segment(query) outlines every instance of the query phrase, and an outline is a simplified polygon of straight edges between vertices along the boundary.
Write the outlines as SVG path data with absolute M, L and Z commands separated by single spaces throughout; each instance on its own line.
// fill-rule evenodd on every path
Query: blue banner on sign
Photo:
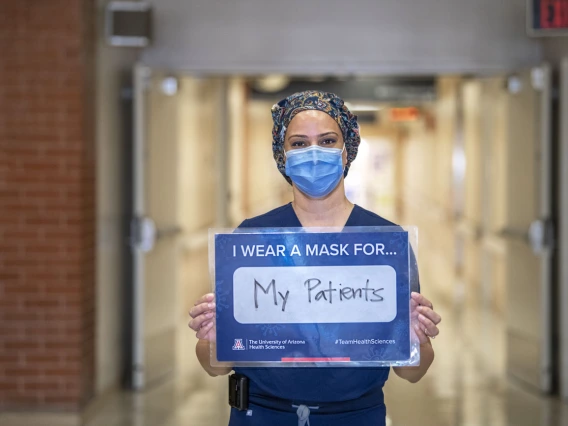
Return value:
M 261 229 L 214 235 L 217 361 L 241 363 L 306 362 L 396 362 L 409 360 L 411 355 L 409 300 L 410 296 L 409 257 L 409 240 L 407 231 L 380 231 L 376 228 L 367 228 L 369 232 L 267 232 Z

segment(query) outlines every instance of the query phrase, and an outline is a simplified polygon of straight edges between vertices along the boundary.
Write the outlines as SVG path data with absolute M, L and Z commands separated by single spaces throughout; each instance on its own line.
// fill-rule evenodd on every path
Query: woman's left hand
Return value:
M 437 326 L 441 321 L 440 315 L 435 312 L 432 303 L 420 293 L 412 292 L 411 295 L 411 318 L 413 326 L 421 345 L 429 342 L 429 338 L 434 338 L 439 334 L 439 330 Z

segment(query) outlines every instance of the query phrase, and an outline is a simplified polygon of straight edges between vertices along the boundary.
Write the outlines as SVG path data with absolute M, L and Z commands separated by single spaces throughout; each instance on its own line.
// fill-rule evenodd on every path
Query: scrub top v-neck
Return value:
M 292 205 L 292 203 L 289 203 L 282 207 L 289 207 L 291 210 L 296 222 L 295 227 L 303 227 Z M 352 226 L 356 226 L 351 223 L 351 220 L 355 211 L 358 207 L 357 205 L 354 205 L 350 213 L 346 222 L 343 226 L 343 227 Z

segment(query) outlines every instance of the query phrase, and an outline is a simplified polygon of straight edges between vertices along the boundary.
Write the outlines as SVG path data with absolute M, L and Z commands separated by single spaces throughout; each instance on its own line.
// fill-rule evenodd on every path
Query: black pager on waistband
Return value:
M 243 375 L 235 373 L 229 376 L 229 405 L 241 411 L 248 409 L 249 381 L 247 377 Z

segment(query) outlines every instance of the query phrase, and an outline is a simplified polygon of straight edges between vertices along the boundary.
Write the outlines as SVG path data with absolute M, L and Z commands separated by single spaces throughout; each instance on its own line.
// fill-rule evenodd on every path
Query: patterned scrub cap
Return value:
M 357 116 L 353 115 L 345 105 L 343 100 L 334 94 L 325 92 L 315 91 L 304 91 L 292 95 L 284 99 L 272 107 L 273 129 L 273 139 L 272 144 L 273 152 L 273 156 L 277 164 L 278 169 L 288 182 L 291 184 L 291 180 L 285 173 L 284 141 L 286 132 L 290 122 L 298 113 L 308 110 L 316 110 L 324 112 L 331 116 L 338 124 L 342 132 L 347 152 L 347 161 L 344 174 L 346 176 L 353 160 L 356 158 L 360 141 L 359 126 L 357 122 Z

